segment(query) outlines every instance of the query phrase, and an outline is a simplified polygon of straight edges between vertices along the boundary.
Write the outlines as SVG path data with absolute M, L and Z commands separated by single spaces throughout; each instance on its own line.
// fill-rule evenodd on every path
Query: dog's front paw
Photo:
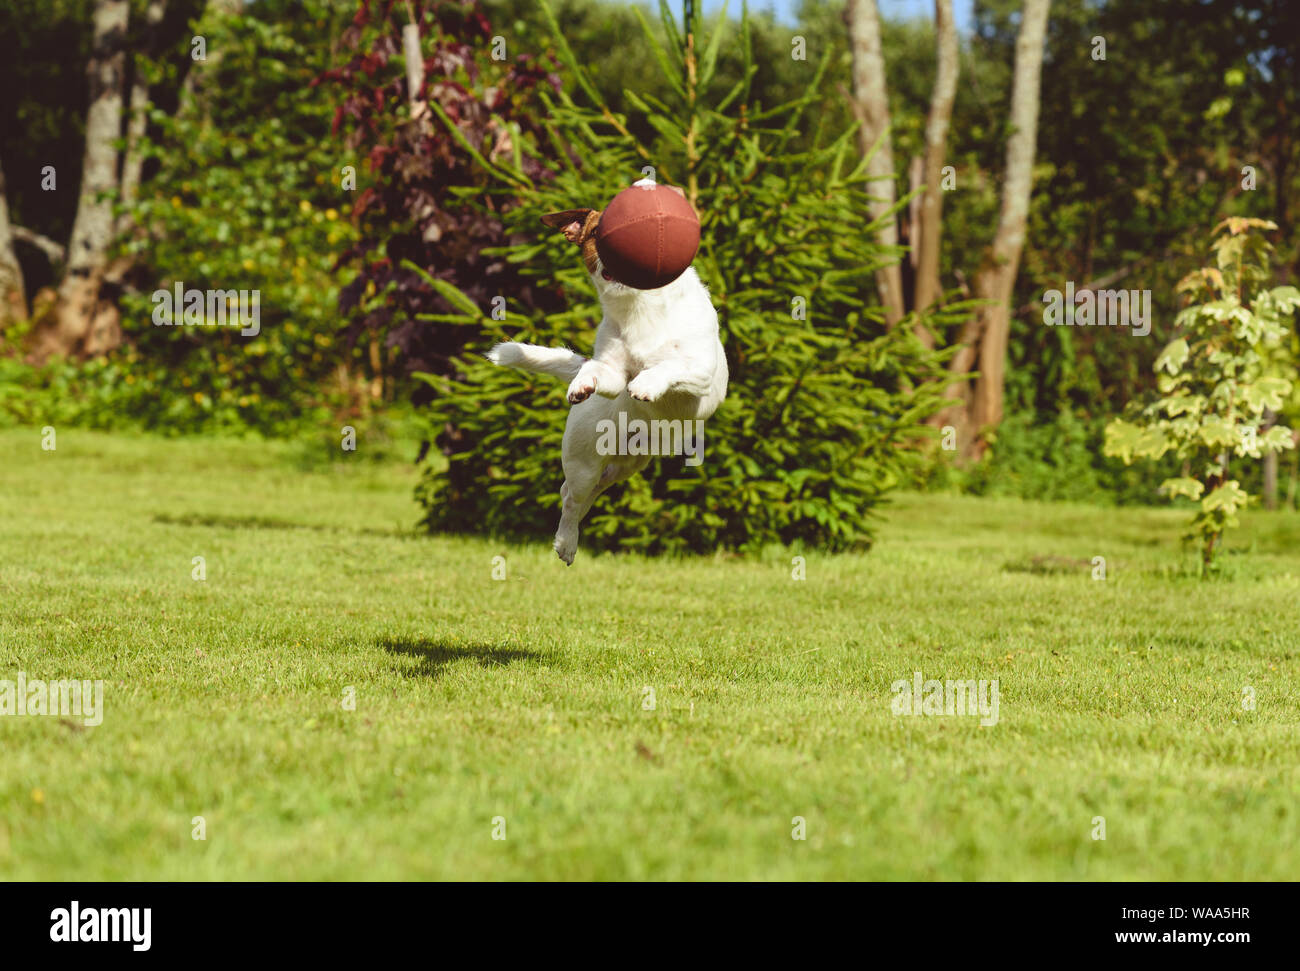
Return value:
M 571 382 L 567 393 L 568 401 L 572 404 L 578 404 L 590 397 L 596 391 L 595 378 L 580 375 Z
M 659 399 L 667 390 L 666 383 L 661 379 L 646 372 L 642 372 L 627 385 L 627 392 L 632 398 L 648 402 L 653 402 Z

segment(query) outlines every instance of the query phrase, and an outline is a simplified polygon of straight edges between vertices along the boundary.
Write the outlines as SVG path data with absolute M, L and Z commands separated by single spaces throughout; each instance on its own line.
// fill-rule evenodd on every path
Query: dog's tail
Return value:
M 586 359 L 572 351 L 562 348 L 548 348 L 526 343 L 508 342 L 498 344 L 484 356 L 493 363 L 539 373 L 549 374 L 567 381 L 574 379 Z

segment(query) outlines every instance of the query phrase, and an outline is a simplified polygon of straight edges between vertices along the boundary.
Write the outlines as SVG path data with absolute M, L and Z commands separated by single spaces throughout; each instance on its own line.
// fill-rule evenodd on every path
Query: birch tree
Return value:
M 1010 321 L 1010 302 L 1025 238 L 1035 156 L 1043 51 L 1050 0 L 1026 0 L 1017 42 L 1011 105 L 1011 132 L 1007 139 L 1005 176 L 998 229 L 988 257 L 975 279 L 976 295 L 993 301 L 980 315 L 983 319 L 979 359 L 980 375 L 975 384 L 972 421 L 976 429 L 999 424 L 1003 416 L 1004 380 Z
M 117 141 L 122 122 L 126 35 L 129 13 L 129 0 L 97 0 L 94 10 L 92 50 L 87 69 L 89 92 L 82 179 L 79 200 L 67 253 L 67 267 L 59 289 L 55 326 L 45 332 L 39 351 L 42 358 L 51 354 L 69 355 L 81 349 L 89 342 L 98 307 L 100 286 L 113 233 L 113 205 L 111 194 L 117 186 Z
M 28 316 L 23 276 L 13 245 L 13 234 L 10 223 L 3 168 L 0 164 L 0 327 L 14 320 L 23 320 Z
M 925 150 L 922 180 L 925 187 L 920 202 L 919 228 L 913 241 L 918 250 L 914 305 L 918 312 L 928 309 L 941 294 L 940 261 L 942 230 L 943 170 L 946 158 L 948 132 L 959 77 L 959 46 L 951 0 L 935 0 L 935 21 L 937 68 L 925 130 Z M 918 327 L 918 334 L 926 344 L 933 343 L 929 331 Z
M 149 88 L 141 59 L 137 58 L 135 71 L 130 93 L 126 148 L 123 161 L 120 191 L 123 212 L 118 221 L 117 232 L 123 232 L 130 222 L 128 211 L 136 199 L 144 163 L 143 141 L 146 133 L 151 100 Z M 150 55 L 156 53 L 158 28 L 165 14 L 166 0 L 150 0 L 145 14 L 146 34 L 144 42 L 145 52 Z
M 984 451 L 983 431 L 1002 422 L 1005 370 L 1010 322 L 1010 302 L 1025 238 L 1036 145 L 1042 60 L 1050 0 L 1026 0 L 1017 38 L 1004 178 L 997 231 L 974 280 L 974 297 L 988 301 L 969 321 L 960 338 L 961 348 L 950 362 L 950 372 L 963 376 L 978 368 L 974 386 L 965 381 L 950 387 L 949 395 L 960 399 L 961 407 L 947 410 L 937 421 L 953 423 L 957 431 L 959 449 L 965 458 L 977 458 Z
M 862 153 L 869 157 L 868 172 L 874 178 L 869 212 L 872 222 L 878 224 L 877 240 L 884 247 L 896 247 L 898 243 L 897 225 L 892 210 L 896 201 L 892 145 L 889 131 L 890 119 L 879 13 L 875 0 L 848 0 L 847 10 L 849 39 L 852 63 L 853 109 L 860 124 L 859 137 Z M 901 267 L 895 262 L 878 270 L 876 274 L 877 286 L 888 324 L 893 327 L 903 316 L 904 306 Z

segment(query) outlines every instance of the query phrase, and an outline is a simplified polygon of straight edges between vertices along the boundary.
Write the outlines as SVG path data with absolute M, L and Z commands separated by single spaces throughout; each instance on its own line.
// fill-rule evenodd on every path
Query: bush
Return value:
M 1294 360 L 1289 358 L 1290 320 L 1300 305 L 1300 291 L 1291 285 L 1268 289 L 1272 247 L 1258 230 L 1276 231 L 1274 222 L 1232 216 L 1216 227 L 1212 249 L 1215 264 L 1188 275 L 1177 287 L 1190 301 L 1175 321 L 1182 332 L 1157 357 L 1158 395 L 1131 408 L 1128 419 L 1114 419 L 1106 429 L 1105 452 L 1129 464 L 1138 459 L 1158 460 L 1170 452 L 1184 464 L 1183 474 L 1167 478 L 1160 488 L 1172 498 L 1184 497 L 1199 504 L 1186 537 L 1200 543 L 1202 571 L 1212 570 L 1217 545 L 1224 532 L 1237 524 L 1237 512 L 1253 500 L 1235 469 L 1272 454 L 1296 447 L 1292 430 L 1272 420 L 1288 404 L 1293 388 Z
M 508 237 L 498 211 L 455 203 L 454 190 L 480 195 L 492 175 L 474 164 L 473 153 L 489 142 L 504 152 L 536 129 L 533 119 L 542 114 L 533 94 L 536 87 L 558 83 L 546 63 L 524 54 L 503 63 L 491 58 L 495 33 L 472 0 L 442 0 L 419 10 L 389 0 L 361 6 L 341 39 L 351 59 L 317 79 L 343 94 L 332 123 L 348 150 L 366 155 L 368 184 L 357 195 L 352 217 L 359 230 L 338 261 L 356 270 L 354 277 L 339 293 L 339 310 L 348 320 L 348 340 L 365 339 L 394 349 L 401 380 L 416 371 L 444 373 L 476 332 L 444 319 L 455 311 L 440 288 L 410 266 L 431 267 L 433 276 L 452 285 L 481 305 L 505 290 L 530 309 L 539 307 L 539 296 L 511 263 L 494 254 L 496 247 L 532 236 Z M 402 30 L 413 23 L 420 40 L 424 77 L 418 91 L 410 92 Z M 535 158 L 518 158 L 530 178 L 544 178 L 547 166 Z M 414 383 L 416 403 L 428 398 L 428 385 Z M 436 122 L 435 113 L 454 129 L 451 136 Z M 500 206 L 514 205 L 514 198 L 501 197 Z
M 117 418 L 170 433 L 253 431 L 277 436 L 329 418 L 331 412 L 356 413 L 355 390 L 346 375 L 362 363 L 340 337 L 337 310 L 339 286 L 333 257 L 357 236 L 348 219 L 351 194 L 340 189 L 339 168 L 351 161 L 328 144 L 332 105 L 310 82 L 329 65 L 330 51 L 315 42 L 330 20 L 340 16 L 337 0 L 269 0 L 234 18 L 212 10 L 199 26 L 211 51 L 221 53 L 207 64 L 193 101 L 171 117 L 155 109 L 149 151 L 159 169 L 145 184 L 132 214 L 141 230 L 121 243 L 134 262 L 134 288 L 121 299 L 125 345 L 108 362 L 114 382 L 104 391 Z M 231 328 L 154 326 L 152 293 L 180 281 L 194 290 L 260 290 L 260 334 L 246 338 Z M 103 366 L 90 366 L 87 379 L 110 376 Z
M 754 550 L 773 542 L 839 550 L 869 546 L 875 511 L 918 458 L 924 418 L 942 407 L 943 355 L 928 351 L 913 337 L 911 321 L 890 330 L 874 305 L 874 270 L 897 255 L 875 245 L 873 227 L 850 217 L 867 211 L 868 184 L 851 129 L 828 132 L 805 109 L 816 104 L 826 63 L 808 67 L 808 92 L 798 100 L 770 108 L 750 99 L 754 73 L 747 19 L 734 39 L 744 59 L 743 79 L 728 92 L 710 93 L 718 52 L 730 27 L 722 20 L 706 41 L 700 19 L 689 25 L 698 46 L 688 45 L 664 7 L 664 47 L 644 22 L 646 39 L 674 93 L 667 102 L 625 94 L 658 139 L 648 146 L 632 134 L 627 118 L 607 109 L 545 4 L 554 44 L 572 83 L 547 102 L 546 139 L 519 147 L 551 165 L 554 177 L 538 182 L 505 159 L 483 165 L 494 177 L 494 193 L 524 200 L 503 215 L 507 228 L 529 239 L 500 248 L 501 255 L 539 285 L 557 289 L 568 309 L 544 316 L 504 293 L 508 314 L 493 320 L 470 297 L 456 297 L 460 323 L 482 328 L 480 351 L 505 338 L 591 350 L 598 311 L 592 287 L 571 245 L 538 223 L 539 213 L 585 205 L 598 206 L 644 174 L 684 187 L 702 220 L 702 243 L 695 264 L 718 309 L 732 379 L 727 399 L 706 427 L 704 465 L 689 469 L 681 459 L 662 459 L 597 503 L 583 527 L 587 546 L 658 551 Z M 454 375 L 424 377 L 438 391 L 426 410 L 431 433 L 443 454 L 426 467 L 418 495 L 431 531 L 484 531 L 514 539 L 549 536 L 556 526 L 562 432 L 568 409 L 560 381 L 493 367 L 474 353 L 460 358 Z M 796 152 L 789 145 L 806 124 L 813 148 Z M 962 316 L 971 308 L 959 303 L 945 313 Z M 484 144 L 481 159 L 500 157 Z
M 1102 454 L 1106 417 L 1080 414 L 1063 405 L 1054 413 L 1029 409 L 1009 410 L 982 460 L 963 468 L 952 464 L 948 453 L 937 452 L 908 485 L 927 490 L 955 490 L 975 495 L 1008 496 L 1034 500 L 1084 502 L 1102 505 L 1164 504 L 1156 490 L 1163 478 L 1176 472 L 1177 464 L 1170 458 L 1149 469 L 1127 466 Z

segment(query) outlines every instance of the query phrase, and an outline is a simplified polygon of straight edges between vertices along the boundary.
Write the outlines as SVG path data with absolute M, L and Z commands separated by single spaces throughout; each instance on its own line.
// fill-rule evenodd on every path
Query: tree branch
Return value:
M 44 252 L 52 263 L 61 264 L 65 259 L 66 254 L 65 247 L 51 239 L 21 226 L 11 225 L 11 233 L 14 238 L 25 242 L 38 248 Z

